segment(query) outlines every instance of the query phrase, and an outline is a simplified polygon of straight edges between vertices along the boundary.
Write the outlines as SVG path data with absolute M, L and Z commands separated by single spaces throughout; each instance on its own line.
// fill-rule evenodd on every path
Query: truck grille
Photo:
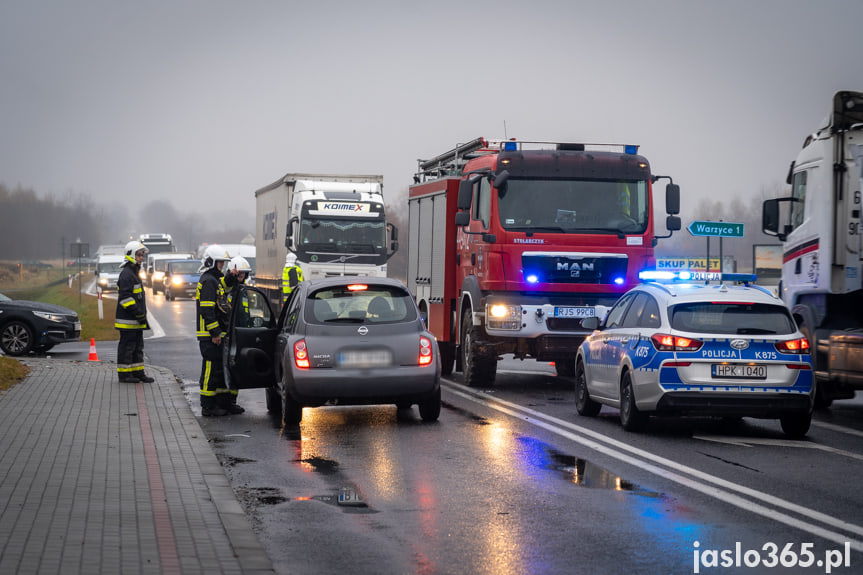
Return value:
M 580 318 L 554 318 L 550 317 L 546 319 L 546 326 L 549 331 L 584 331 L 584 328 L 582 327 Z

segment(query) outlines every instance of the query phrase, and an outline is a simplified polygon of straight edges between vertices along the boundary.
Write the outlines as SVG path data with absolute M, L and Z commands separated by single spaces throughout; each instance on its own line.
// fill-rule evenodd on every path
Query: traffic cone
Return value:
M 95 344 L 95 339 L 91 338 L 88 361 L 100 361 L 97 355 Z

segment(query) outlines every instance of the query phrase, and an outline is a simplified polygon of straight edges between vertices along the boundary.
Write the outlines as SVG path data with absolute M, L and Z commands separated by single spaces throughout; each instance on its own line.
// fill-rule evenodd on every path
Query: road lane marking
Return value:
M 757 503 L 753 499 L 798 514 L 811 521 L 818 521 L 832 528 L 863 536 L 863 527 L 827 515 L 822 513 L 711 475 L 613 439 L 597 432 L 483 393 L 452 382 L 446 381 L 448 391 L 458 396 L 532 424 L 603 454 L 737 507 L 840 544 L 848 542 L 855 551 L 863 552 L 863 539 L 853 539 L 844 534 L 811 523 Z
M 859 437 L 863 437 L 863 431 L 859 431 L 854 429 L 838 425 L 825 422 L 816 421 L 812 420 L 812 425 L 820 427 L 826 429 Z
M 847 451 L 821 444 L 809 441 L 786 440 L 782 439 L 756 438 L 747 438 L 723 436 L 705 435 L 693 435 L 693 439 L 715 442 L 743 447 L 764 446 L 785 447 L 789 447 L 820 450 L 842 456 L 863 461 L 863 455 Z

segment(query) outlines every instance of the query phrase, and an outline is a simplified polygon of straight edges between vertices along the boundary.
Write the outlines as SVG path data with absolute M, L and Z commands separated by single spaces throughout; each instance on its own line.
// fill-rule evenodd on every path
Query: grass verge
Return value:
M 5 356 L 0 356 L 0 392 L 5 392 L 14 385 L 22 380 L 29 374 L 30 368 L 22 364 L 16 360 Z
M 98 298 L 79 292 L 78 282 L 76 278 L 70 288 L 66 282 L 50 286 L 24 289 L 6 294 L 15 299 L 37 301 L 59 305 L 77 312 L 82 325 L 81 340 L 86 341 L 93 339 L 100 341 L 111 341 L 119 339 L 119 333 L 114 327 L 116 300 L 103 298 L 103 319 L 99 320 L 98 311 Z

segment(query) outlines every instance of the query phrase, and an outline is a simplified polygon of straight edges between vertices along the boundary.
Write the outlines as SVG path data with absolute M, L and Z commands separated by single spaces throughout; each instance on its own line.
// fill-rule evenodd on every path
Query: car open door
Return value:
M 224 345 L 226 382 L 229 389 L 265 388 L 276 385 L 275 356 L 275 344 L 278 331 L 277 322 L 266 297 L 262 291 L 242 284 L 232 299 L 227 334 Z

